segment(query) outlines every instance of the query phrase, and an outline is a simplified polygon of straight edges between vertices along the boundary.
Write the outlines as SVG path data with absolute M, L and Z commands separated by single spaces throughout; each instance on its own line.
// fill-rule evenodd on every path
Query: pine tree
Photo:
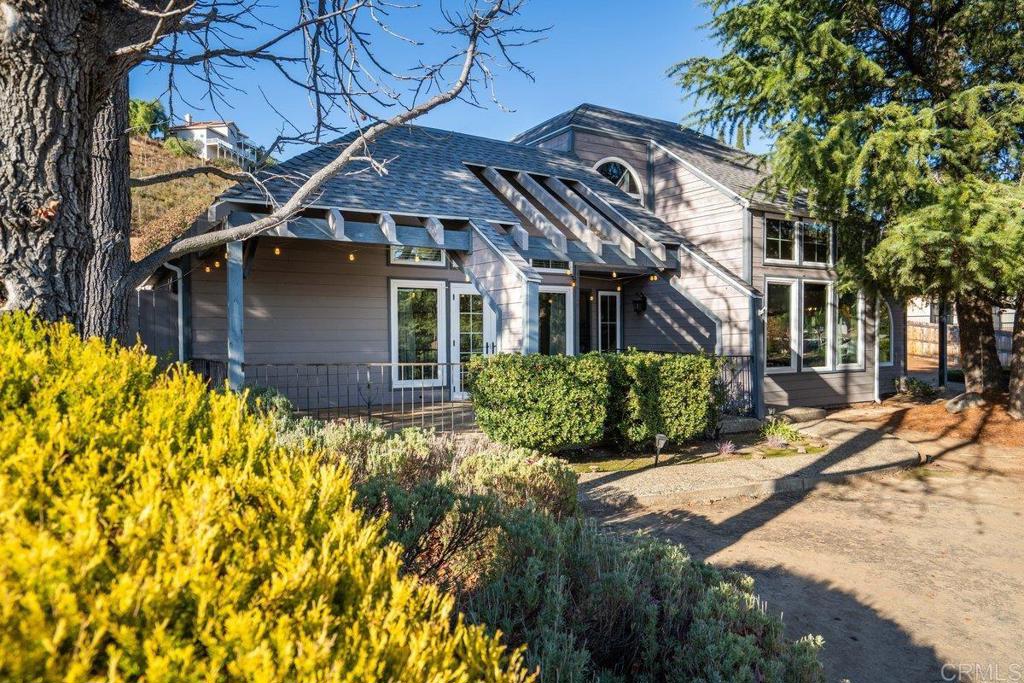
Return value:
M 758 128 L 775 141 L 770 154 L 773 185 L 793 198 L 804 193 L 815 215 L 836 225 L 840 238 L 840 268 L 843 276 L 899 296 L 926 295 L 954 300 L 961 325 L 962 357 L 969 391 L 996 389 L 1000 373 L 991 321 L 991 307 L 1024 294 L 1024 258 L 1019 245 L 1024 203 L 1021 169 L 1024 162 L 1024 101 L 1023 0 L 707 0 L 714 14 L 710 27 L 723 48 L 721 57 L 692 58 L 672 68 L 679 84 L 704 105 L 698 114 L 706 126 Z M 1024 408 L 1024 332 L 1014 351 L 1014 400 Z

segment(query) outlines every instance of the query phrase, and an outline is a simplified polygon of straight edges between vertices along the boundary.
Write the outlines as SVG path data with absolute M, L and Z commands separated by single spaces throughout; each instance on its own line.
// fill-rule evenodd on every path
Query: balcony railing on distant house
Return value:
M 463 431 L 475 428 L 474 414 L 467 394 L 459 390 L 465 366 L 454 363 L 327 363 L 323 364 L 244 364 L 245 384 L 252 388 L 273 388 L 288 398 L 299 413 L 319 419 L 364 419 L 378 421 L 392 429 L 415 426 L 445 431 Z M 720 386 L 725 398 L 724 412 L 731 415 L 750 415 L 753 409 L 751 357 L 747 356 L 726 356 L 722 366 Z M 223 386 L 227 379 L 227 363 L 218 360 L 192 359 L 191 366 L 214 386 Z

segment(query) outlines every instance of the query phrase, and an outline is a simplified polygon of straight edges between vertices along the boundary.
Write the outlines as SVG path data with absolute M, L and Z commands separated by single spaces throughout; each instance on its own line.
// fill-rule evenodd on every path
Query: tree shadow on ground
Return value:
M 755 579 L 755 592 L 766 601 L 768 612 L 782 616 L 788 638 L 796 639 L 809 634 L 821 635 L 826 642 L 822 658 L 827 681 L 942 681 L 943 665 L 934 648 L 916 643 L 904 628 L 852 594 L 831 583 L 798 573 L 780 564 L 764 565 L 742 561 L 723 565 L 750 575 Z M 691 510 L 666 510 L 640 507 L 630 496 L 586 502 L 585 508 L 590 515 L 602 521 L 612 533 L 642 532 L 683 545 L 694 559 L 704 561 L 736 543 L 755 525 L 765 524 L 794 506 L 796 496 L 787 494 L 767 499 L 752 507 L 749 514 L 735 515 L 717 524 Z

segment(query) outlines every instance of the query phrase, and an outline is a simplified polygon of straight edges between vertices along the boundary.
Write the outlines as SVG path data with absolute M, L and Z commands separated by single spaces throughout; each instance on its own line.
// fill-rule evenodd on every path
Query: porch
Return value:
M 378 422 L 389 429 L 417 427 L 444 432 L 465 432 L 476 430 L 475 418 L 468 394 L 458 389 L 464 385 L 465 366 L 458 363 L 315 363 L 311 364 L 248 364 L 244 365 L 245 387 L 253 389 L 273 389 L 289 399 L 299 414 L 323 420 L 346 419 L 364 419 Z M 745 416 L 751 414 L 753 407 L 751 362 L 748 356 L 724 356 L 719 383 L 725 397 L 724 412 L 728 415 Z M 219 360 L 193 359 L 189 364 L 213 386 L 224 386 L 228 377 L 227 363 Z

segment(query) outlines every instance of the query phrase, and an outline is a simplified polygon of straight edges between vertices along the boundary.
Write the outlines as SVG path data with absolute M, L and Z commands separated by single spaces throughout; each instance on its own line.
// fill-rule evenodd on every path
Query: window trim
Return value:
M 865 299 L 863 290 L 857 290 L 857 311 L 856 316 L 858 323 L 858 332 L 857 339 L 858 357 L 856 363 L 842 363 L 839 351 L 838 316 L 839 292 L 835 293 L 833 298 L 835 310 L 834 321 L 834 341 L 835 347 L 834 358 L 835 362 L 834 369 L 839 371 L 844 370 L 863 370 L 865 366 Z
M 632 174 L 636 181 L 639 189 L 639 195 L 634 195 L 623 192 L 638 201 L 642 206 L 646 206 L 646 190 L 642 177 L 633 166 L 620 157 L 612 155 L 601 159 L 592 166 L 593 170 L 598 173 L 607 180 L 611 181 L 602 174 L 600 174 L 599 168 L 606 163 L 612 162 L 620 164 L 626 168 Z
M 878 297 L 876 301 L 874 334 L 875 344 L 875 356 L 878 367 L 890 368 L 895 366 L 895 345 L 894 318 L 891 307 L 888 302 L 883 297 Z M 878 361 L 880 348 L 878 331 L 880 318 L 879 313 L 884 306 L 889 319 L 890 332 L 889 335 L 889 341 L 890 351 L 889 356 L 890 360 L 886 362 Z
M 597 291 L 598 335 L 598 351 L 618 351 L 622 349 L 622 329 L 623 323 L 622 318 L 621 293 L 617 291 Z M 616 317 L 615 325 L 616 327 L 616 344 L 615 349 L 606 349 L 602 348 L 602 326 L 603 322 L 601 312 L 601 299 L 606 297 L 615 299 Z
M 770 265 L 793 266 L 811 269 L 829 269 L 835 266 L 835 248 L 834 229 L 831 224 L 826 224 L 828 228 L 828 262 L 804 261 L 803 254 L 804 226 L 808 222 L 815 223 L 809 219 L 789 218 L 779 214 L 765 213 L 762 219 L 762 238 L 761 243 L 762 265 Z M 794 225 L 794 256 L 793 260 L 771 258 L 767 256 L 767 229 L 769 220 L 775 220 L 789 222 Z
M 575 288 L 571 286 L 541 285 L 538 288 L 538 323 L 539 321 L 539 298 L 541 294 L 548 293 L 561 293 L 566 295 L 566 356 L 572 356 L 576 355 L 575 342 L 575 300 L 574 296 Z M 538 327 L 538 341 L 539 339 L 539 325 Z
M 442 280 L 389 279 L 389 343 L 392 388 L 419 388 L 444 386 L 446 382 L 446 373 L 443 368 L 447 362 L 447 297 L 448 281 Z M 403 380 L 399 378 L 398 341 L 398 292 L 400 288 L 434 289 L 438 292 L 437 319 L 438 356 L 436 362 L 438 366 L 437 378 L 424 380 L 420 379 Z
M 437 268 L 443 268 L 448 265 L 448 261 L 446 251 L 440 247 L 417 247 L 410 245 L 393 244 L 388 246 L 387 255 L 388 265 Z M 440 262 L 430 261 L 416 261 L 412 259 L 394 258 L 394 249 L 403 247 L 439 249 L 441 257 Z
M 798 361 L 800 354 L 794 346 L 795 341 L 799 340 L 802 348 L 802 332 L 800 304 L 799 298 L 800 282 L 799 278 L 765 277 L 765 306 L 762 327 L 765 340 L 762 363 L 766 375 L 799 373 L 799 366 Z M 791 353 L 789 366 L 771 367 L 767 366 L 768 316 L 768 289 L 771 284 L 790 285 L 790 349 Z
M 834 281 L 813 279 L 800 279 L 799 322 L 800 338 L 799 343 L 800 371 L 807 371 L 819 373 L 833 372 L 836 367 L 835 362 L 837 357 L 836 350 L 836 313 L 835 288 Z M 807 284 L 826 286 L 827 327 L 826 332 L 827 340 L 826 363 L 823 367 L 811 367 L 804 364 L 804 312 L 805 288 Z

